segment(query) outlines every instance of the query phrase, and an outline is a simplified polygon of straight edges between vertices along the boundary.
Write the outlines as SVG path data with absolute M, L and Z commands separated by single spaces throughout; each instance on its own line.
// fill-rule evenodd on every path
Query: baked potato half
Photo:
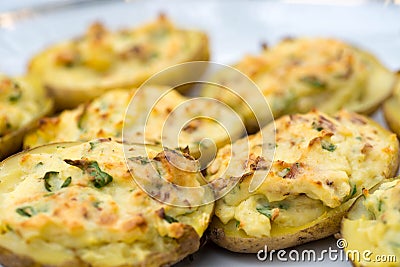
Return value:
M 199 157 L 201 153 L 208 151 L 215 150 L 211 144 L 202 141 L 206 138 L 210 139 L 218 148 L 239 138 L 245 130 L 244 126 L 240 124 L 241 119 L 217 102 L 199 101 L 185 97 L 168 87 L 156 86 L 148 86 L 139 90 L 116 89 L 110 91 L 95 99 L 90 103 L 80 105 L 77 109 L 64 111 L 56 117 L 44 118 L 40 120 L 38 127 L 24 138 L 24 148 L 26 149 L 53 142 L 74 141 L 89 141 L 96 138 L 106 138 L 111 137 L 115 139 L 131 142 L 151 144 L 161 144 L 166 147 L 183 149 L 188 147 L 192 155 Z M 201 117 L 202 114 L 214 119 Z
M 115 31 L 108 30 L 100 23 L 95 23 L 89 27 L 83 36 L 51 46 L 33 57 L 29 65 L 29 74 L 40 78 L 43 85 L 50 90 L 55 99 L 57 109 L 73 108 L 80 104 L 96 97 L 110 89 L 138 87 L 151 76 L 164 69 L 173 65 L 190 61 L 209 60 L 209 47 L 207 35 L 203 32 L 178 28 L 162 14 L 156 21 L 131 29 L 126 29 Z M 172 81 L 164 80 L 158 80 L 166 84 Z M 191 73 L 180 73 L 180 75 L 191 75 Z
M 207 169 L 206 179 L 211 182 L 223 179 L 230 181 L 237 178 L 236 186 L 216 202 L 215 215 L 210 226 L 211 239 L 220 246 L 235 252 L 256 253 L 266 245 L 269 249 L 282 249 L 329 236 L 339 231 L 341 219 L 364 189 L 369 189 L 385 179 L 394 175 L 398 166 L 399 145 L 396 136 L 364 116 L 343 111 L 332 117 L 316 110 L 306 114 L 287 115 L 275 120 L 276 130 L 273 123 L 269 124 L 258 133 L 226 146 L 219 151 L 215 160 Z M 272 138 L 275 131 L 275 142 L 264 142 L 264 136 Z M 257 180 L 258 187 L 250 187 Z M 250 148 L 247 154 L 241 151 L 246 151 L 246 147 Z
M 22 141 L 25 134 L 36 125 L 37 121 L 42 117 L 50 114 L 53 108 L 53 102 L 47 95 L 44 89 L 37 84 L 33 79 L 23 78 L 13 78 L 0 74 L 0 160 L 18 151 L 21 147 Z
M 165 159 L 171 155 L 184 166 L 186 164 L 193 165 L 194 161 L 187 155 L 176 151 L 163 151 L 159 148 L 140 145 L 130 145 L 125 150 L 122 144 L 106 139 L 100 139 L 85 143 L 62 143 L 47 145 L 23 152 L 7 159 L 0 164 L 0 258 L 0 264 L 7 267 L 20 266 L 103 266 L 163 266 L 175 263 L 198 249 L 201 237 L 208 225 L 214 205 L 191 206 L 192 201 L 202 197 L 201 193 L 186 200 L 188 205 L 184 207 L 171 206 L 164 203 L 177 196 L 172 191 L 164 192 L 164 186 L 157 187 L 164 202 L 154 199 L 144 192 L 135 181 L 141 174 L 145 180 L 151 175 L 147 168 L 155 167 L 162 179 L 166 179 L 175 185 L 195 187 L 205 182 L 200 172 L 192 172 L 175 168 Z
M 383 183 L 371 190 L 363 190 L 363 196 L 358 199 L 356 203 L 350 210 L 347 216 L 343 219 L 341 229 L 341 236 L 345 241 L 345 252 L 352 261 L 354 266 L 399 266 L 400 262 L 400 182 L 399 177 Z
M 392 130 L 400 136 L 400 74 L 397 75 L 398 78 L 397 85 L 394 91 L 392 96 L 384 102 L 383 106 L 383 110 L 386 121 L 391 130 Z
M 368 114 L 372 112 L 391 94 L 395 81 L 395 75 L 385 67 L 372 55 L 339 40 L 323 38 L 297 38 L 295 39 L 285 39 L 273 47 L 264 49 L 260 55 L 245 56 L 242 60 L 233 66 L 253 80 L 265 97 L 275 118 L 287 114 L 304 113 L 316 108 L 331 115 L 343 108 L 355 112 Z M 223 101 L 230 105 L 243 115 L 250 130 L 258 130 L 253 112 L 263 114 L 264 110 L 257 110 L 258 99 L 247 94 L 254 93 L 244 87 L 236 86 L 237 81 L 220 73 L 220 84 L 236 89 L 240 97 L 244 98 L 254 110 L 250 110 L 240 98 L 217 88 L 208 86 L 203 89 L 203 94 Z

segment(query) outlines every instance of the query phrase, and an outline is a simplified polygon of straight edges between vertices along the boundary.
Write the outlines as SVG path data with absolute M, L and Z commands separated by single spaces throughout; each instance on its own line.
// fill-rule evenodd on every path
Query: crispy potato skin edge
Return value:
M 220 246 L 233 252 L 246 253 L 256 253 L 267 246 L 268 250 L 275 250 L 282 249 L 299 245 L 312 241 L 324 238 L 339 232 L 341 221 L 346 212 L 342 212 L 334 215 L 334 216 L 327 218 L 320 222 L 308 228 L 302 230 L 293 234 L 260 238 L 249 237 L 245 238 L 234 236 L 228 236 L 222 228 L 216 226 L 214 220 L 210 227 L 210 237 L 213 242 Z
M 148 266 L 152 267 L 159 266 L 170 266 L 182 260 L 187 256 L 197 251 L 200 246 L 200 238 L 194 229 L 186 224 L 184 230 L 185 232 L 183 236 L 177 240 L 178 246 L 174 251 L 167 251 L 163 253 L 159 252 L 150 254 L 143 262 L 133 263 L 133 264 L 114 266 L 117 267 L 131 267 Z M 78 258 L 72 260 L 58 265 L 53 265 L 43 264 L 36 262 L 31 258 L 29 256 L 16 254 L 10 250 L 0 247 L 0 263 L 5 267 L 28 267 L 26 266 L 35 267 L 68 267 L 72 266 L 77 267 L 91 267 L 92 265 Z

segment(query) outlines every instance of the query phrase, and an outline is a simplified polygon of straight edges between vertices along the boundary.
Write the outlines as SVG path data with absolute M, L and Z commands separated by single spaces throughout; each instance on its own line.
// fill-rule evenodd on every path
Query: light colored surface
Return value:
M 180 26 L 203 29 L 209 33 L 212 46 L 212 59 L 217 62 L 229 64 L 235 62 L 247 53 L 258 53 L 263 42 L 273 44 L 283 37 L 292 36 L 324 36 L 340 38 L 375 53 L 389 68 L 395 70 L 400 69 L 400 6 L 387 6 L 377 3 L 365 5 L 310 5 L 255 1 L 187 1 L 183 0 L 169 1 L 136 1 L 127 3 L 119 2 L 107 2 L 94 6 L 87 6 L 77 9 L 68 9 L 34 17 L 14 23 L 8 23 L 6 28 L 0 28 L 0 71 L 9 74 L 22 74 L 30 57 L 36 52 L 57 41 L 80 34 L 91 21 L 98 20 L 103 21 L 112 28 L 133 26 L 152 19 L 160 12 L 164 12 Z M 195 255 L 193 261 L 187 259 L 178 266 L 321 266 L 321 262 L 282 262 L 275 257 L 273 261 L 258 262 L 256 255 L 245 255 L 230 253 L 209 243 Z M 333 237 L 298 247 L 294 249 L 315 249 L 318 256 L 322 249 L 337 249 L 336 242 Z M 328 266 L 351 266 L 349 262 L 331 260 L 326 256 L 323 265 Z M 379 111 L 373 117 L 383 124 L 382 116 Z M 0 10 L 5 10 L 4 6 L 0 6 Z

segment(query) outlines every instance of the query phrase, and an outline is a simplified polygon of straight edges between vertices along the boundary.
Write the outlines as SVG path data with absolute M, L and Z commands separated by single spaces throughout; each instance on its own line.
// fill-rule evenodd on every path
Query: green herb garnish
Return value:
M 150 159 L 142 156 L 138 156 L 134 157 L 130 157 L 129 160 L 134 161 L 139 161 L 141 165 L 145 165 L 150 163 Z
M 378 211 L 381 212 L 382 211 L 383 201 L 381 200 L 379 200 L 378 205 Z
M 96 207 L 94 208 L 99 209 L 100 207 L 100 203 L 101 205 L 102 201 L 96 201 L 93 203 L 93 207 Z
M 236 223 L 235 223 L 237 230 L 240 226 L 240 221 L 236 221 Z
M 92 150 L 96 147 L 96 143 L 94 142 L 89 142 L 90 148 L 90 150 Z
M 272 210 L 270 206 L 266 205 L 266 206 L 257 207 L 256 210 L 260 213 L 264 215 L 270 219 L 272 218 Z
M 318 131 L 322 131 L 323 129 L 323 127 L 314 121 L 312 124 L 312 128 Z
M 44 179 L 44 186 L 47 191 L 52 192 L 53 187 L 51 179 L 52 180 L 53 178 L 57 178 L 59 174 L 59 172 L 51 171 L 47 172 L 46 172 L 43 179 Z
M 164 213 L 164 218 L 167 222 L 171 224 L 172 223 L 178 222 L 179 221 L 174 218 L 165 214 Z
M 355 186 L 354 184 L 352 190 L 350 194 L 350 198 L 354 196 L 356 194 L 357 190 L 356 184 Z
M 56 180 L 54 179 L 58 179 L 59 173 L 60 172 L 50 171 L 48 172 L 46 172 L 46 173 L 43 179 L 44 179 L 44 185 L 47 191 L 52 192 L 56 189 Z M 63 183 L 60 187 L 61 188 L 63 188 L 69 186 L 72 180 L 71 176 L 70 178 L 69 176 Z
M 26 207 L 18 208 L 17 207 L 16 212 L 20 215 L 26 217 L 31 217 L 36 214 L 36 213 L 33 207 L 29 206 L 24 206 Z
M 17 90 L 16 92 L 9 96 L 8 100 L 13 103 L 18 102 L 22 96 L 22 92 L 21 90 Z
M 61 188 L 63 188 L 67 187 L 71 184 L 72 178 L 70 177 L 68 177 L 63 183 L 61 186 Z
M 326 141 L 322 141 L 321 144 L 322 148 L 330 152 L 332 152 L 336 150 L 336 145 L 335 145 L 331 143 Z
M 278 206 L 279 209 L 287 210 L 289 208 L 289 204 L 287 203 L 280 203 Z
M 36 167 L 36 168 L 44 165 L 44 163 L 42 162 L 38 162 L 35 167 Z
M 79 129 L 80 130 L 84 130 L 83 125 L 86 113 L 88 106 L 89 105 L 85 105 L 83 109 L 81 114 L 78 116 L 77 125 Z
M 300 79 L 300 81 L 305 83 L 315 88 L 322 89 L 326 88 L 326 83 L 320 80 L 318 77 L 314 76 L 305 76 Z
M 80 160 L 75 160 L 65 159 L 64 161 L 68 164 L 79 168 L 86 173 L 92 178 L 91 180 L 96 188 L 101 188 L 113 181 L 113 177 L 107 173 L 102 171 L 96 161 Z

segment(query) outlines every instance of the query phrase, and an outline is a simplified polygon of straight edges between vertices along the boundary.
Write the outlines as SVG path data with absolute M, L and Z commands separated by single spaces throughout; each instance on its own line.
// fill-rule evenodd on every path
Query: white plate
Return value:
M 15 20 L 9 15 L 0 15 L 0 54 L 0 72 L 15 75 L 24 73 L 29 58 L 50 44 L 82 33 L 86 26 L 95 20 L 101 20 L 112 28 L 129 27 L 154 19 L 160 12 L 164 12 L 175 22 L 183 27 L 198 28 L 208 32 L 212 46 L 212 61 L 228 64 L 235 62 L 245 54 L 259 52 L 263 42 L 273 44 L 283 37 L 292 36 L 320 36 L 340 38 L 370 51 L 377 55 L 385 65 L 394 70 L 400 69 L 400 7 L 392 5 L 386 6 L 378 2 L 352 1 L 340 1 L 335 4 L 330 1 L 322 1 L 326 4 L 296 4 L 285 2 L 261 1 L 189 1 L 185 0 L 163 1 L 143 1 L 126 2 L 106 1 L 93 5 L 79 5 L 65 6 L 61 9 L 41 9 L 41 13 Z M 337 251 L 336 239 L 329 238 L 287 250 L 280 260 L 275 253 L 273 260 L 259 261 L 256 255 L 234 254 L 211 244 L 206 245 L 190 259 L 186 259 L 177 266 L 321 266 L 352 266 L 344 259 L 341 251 Z M 324 249 L 332 253 L 324 253 L 323 261 L 301 261 L 301 253 L 305 250 L 314 250 L 318 259 Z M 373 117 L 384 126 L 382 115 L 379 110 Z M 289 260 L 289 254 L 296 258 L 299 254 L 300 261 Z

